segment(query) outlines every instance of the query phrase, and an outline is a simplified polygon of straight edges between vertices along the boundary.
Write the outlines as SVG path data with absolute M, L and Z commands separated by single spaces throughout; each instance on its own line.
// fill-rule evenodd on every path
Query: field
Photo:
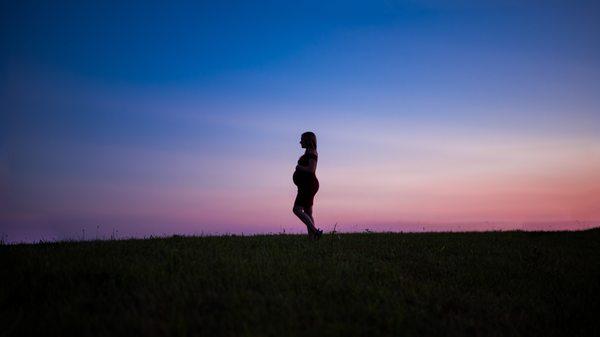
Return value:
M 579 232 L 393 233 L 328 234 L 319 242 L 308 242 L 304 236 L 287 235 L 155 238 L 140 240 L 62 242 L 0 246 L 0 335 L 63 336 L 174 336 L 195 335 L 218 336 L 296 336 L 300 335 L 345 336 L 585 336 L 600 335 L 600 229 Z

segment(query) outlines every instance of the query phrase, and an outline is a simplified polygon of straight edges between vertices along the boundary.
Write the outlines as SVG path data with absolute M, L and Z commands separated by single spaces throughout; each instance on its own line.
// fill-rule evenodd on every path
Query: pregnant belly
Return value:
M 296 186 L 301 187 L 311 187 L 317 184 L 318 184 L 316 176 L 313 174 L 296 170 L 293 175 L 293 181 Z

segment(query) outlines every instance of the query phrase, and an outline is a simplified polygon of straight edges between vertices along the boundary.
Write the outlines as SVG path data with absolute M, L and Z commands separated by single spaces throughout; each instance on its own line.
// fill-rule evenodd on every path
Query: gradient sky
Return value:
M 592 1 L 385 1 L 286 2 L 62 1 L 13 1 L 0 4 L 0 233 L 5 241 L 28 241 L 60 239 L 98 236 L 142 236 L 166 234 L 300 232 L 304 226 L 290 213 L 296 190 L 290 177 L 300 154 L 299 134 L 310 129 L 318 135 L 320 189 L 314 206 L 317 225 L 329 230 L 338 222 L 337 230 L 375 230 L 508 229 L 512 228 L 565 229 L 598 226 L 600 215 L 600 6 Z

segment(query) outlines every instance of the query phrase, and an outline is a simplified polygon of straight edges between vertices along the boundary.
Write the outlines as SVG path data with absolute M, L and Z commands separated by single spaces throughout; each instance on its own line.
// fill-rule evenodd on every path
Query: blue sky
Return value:
M 295 193 L 288 179 L 299 151 L 296 138 L 305 130 L 316 130 L 322 145 L 320 167 L 325 184 L 321 192 L 322 220 L 331 222 L 376 224 L 405 219 L 412 221 L 571 220 L 600 216 L 579 200 L 599 197 L 595 189 L 586 191 L 580 177 L 594 177 L 599 140 L 599 6 L 593 1 L 457 1 L 273 2 L 21 2 L 2 4 L 1 104 L 0 149 L 3 206 L 2 229 L 12 236 L 30 238 L 43 233 L 61 238 L 91 223 L 104 223 L 136 236 L 163 231 L 194 232 L 204 230 L 258 231 L 296 225 L 285 201 Z M 443 198 L 467 199 L 451 207 L 462 210 L 454 214 L 438 192 L 450 181 L 459 181 L 470 166 L 490 190 L 477 199 L 497 203 L 498 185 L 513 174 L 561 189 L 556 181 L 573 183 L 574 199 L 562 196 L 540 209 L 517 210 L 512 203 L 470 212 L 468 199 L 460 189 Z M 389 190 L 378 180 L 363 178 L 371 172 L 393 180 L 403 176 L 403 166 L 422 172 L 440 185 L 430 185 L 409 174 Z M 361 209 L 345 198 L 345 187 L 361 191 L 371 198 Z M 436 207 L 419 209 L 402 198 L 412 196 L 438 203 Z M 530 190 L 509 192 L 533 204 L 557 192 L 553 190 L 538 200 Z M 567 198 L 567 211 L 552 208 Z M 506 159 L 489 157 L 491 152 L 506 153 Z M 355 186 L 335 179 L 345 175 Z M 432 165 L 456 170 L 428 170 Z M 496 169 L 507 162 L 517 166 Z M 556 176 L 544 176 L 544 167 Z

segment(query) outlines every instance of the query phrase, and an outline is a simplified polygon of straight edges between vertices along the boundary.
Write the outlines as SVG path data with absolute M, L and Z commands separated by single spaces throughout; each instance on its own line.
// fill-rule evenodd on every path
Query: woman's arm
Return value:
M 310 158 L 308 160 L 308 165 L 306 166 L 297 165 L 296 168 L 298 170 L 307 172 L 311 173 L 315 173 L 316 172 L 317 160 Z

